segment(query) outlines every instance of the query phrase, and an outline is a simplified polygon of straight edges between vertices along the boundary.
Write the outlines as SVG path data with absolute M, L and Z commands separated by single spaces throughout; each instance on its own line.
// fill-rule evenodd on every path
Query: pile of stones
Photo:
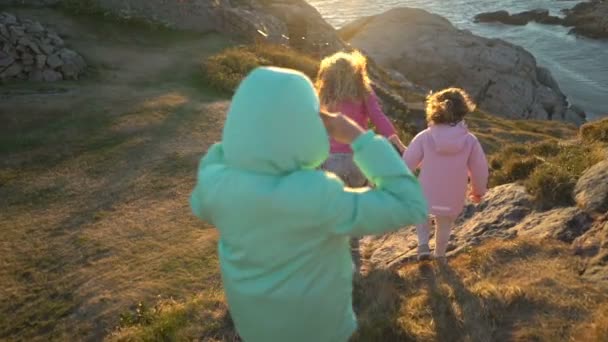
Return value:
M 4 12 L 0 14 L 0 82 L 15 80 L 26 80 L 52 82 L 68 79 L 77 79 L 86 70 L 86 64 L 82 56 L 70 49 L 66 48 L 63 39 L 55 32 L 44 27 L 38 22 L 27 19 L 21 19 L 12 14 Z

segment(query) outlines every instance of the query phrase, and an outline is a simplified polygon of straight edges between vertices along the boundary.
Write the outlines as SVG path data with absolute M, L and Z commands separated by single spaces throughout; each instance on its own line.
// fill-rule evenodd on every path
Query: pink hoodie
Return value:
M 468 177 L 472 180 L 472 195 L 482 196 L 487 192 L 488 169 L 487 161 L 481 145 L 475 136 L 469 132 L 463 121 L 454 126 L 440 124 L 431 126 L 417 135 L 410 144 L 403 157 L 409 168 L 413 171 L 419 167 L 421 168 L 419 179 L 429 206 L 429 212 L 434 215 L 455 218 L 460 214 L 463 208 L 467 189 Z
M 368 121 L 370 121 L 376 126 L 377 132 L 387 138 L 397 133 L 396 132 L 390 120 L 386 117 L 381 108 L 376 94 L 372 91 L 365 102 L 355 102 L 349 101 L 341 103 L 334 108 L 332 108 L 333 111 L 341 113 L 352 119 L 366 131 L 368 127 Z M 331 138 L 330 145 L 330 153 L 352 153 L 352 150 L 348 144 L 341 144 Z

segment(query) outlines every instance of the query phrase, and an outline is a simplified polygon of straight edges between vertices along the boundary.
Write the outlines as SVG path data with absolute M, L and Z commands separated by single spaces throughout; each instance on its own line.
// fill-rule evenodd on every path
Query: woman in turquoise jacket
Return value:
M 334 175 L 317 169 L 329 154 L 329 136 L 320 115 L 319 101 L 310 80 L 300 72 L 275 68 L 257 68 L 241 83 L 233 99 L 226 121 L 221 142 L 212 146 L 200 163 L 197 184 L 191 196 L 191 206 L 195 215 L 217 227 L 220 231 L 219 254 L 223 282 L 230 312 L 238 332 L 245 342 L 347 341 L 356 329 L 356 320 L 352 307 L 352 285 L 353 267 L 349 246 L 349 237 L 384 233 L 407 225 L 425 222 L 428 209 L 418 182 L 385 139 L 363 131 L 342 116 L 327 117 L 326 124 L 333 137 L 351 143 L 355 161 L 367 178 L 376 185 L 373 189 L 349 189 Z M 350 124 L 356 133 L 349 138 L 344 133 Z

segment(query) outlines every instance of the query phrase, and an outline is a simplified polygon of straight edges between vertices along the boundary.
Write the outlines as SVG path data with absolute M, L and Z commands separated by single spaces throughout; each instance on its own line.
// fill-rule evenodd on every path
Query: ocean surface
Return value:
M 380 13 L 395 7 L 416 7 L 444 16 L 458 28 L 467 29 L 477 35 L 493 38 L 500 38 L 525 48 L 535 56 L 539 65 L 547 67 L 552 73 L 570 102 L 582 108 L 587 112 L 589 119 L 593 119 L 608 113 L 608 41 L 600 41 L 567 34 L 570 28 L 559 26 L 530 23 L 525 26 L 511 26 L 499 24 L 475 24 L 472 19 L 478 13 L 500 10 L 506 10 L 512 13 L 539 8 L 548 9 L 553 15 L 562 16 L 561 9 L 571 8 L 580 1 L 546 0 L 508 0 L 504 1 L 488 0 L 319 0 L 308 0 L 312 5 L 316 7 L 329 23 L 338 28 L 357 18 Z

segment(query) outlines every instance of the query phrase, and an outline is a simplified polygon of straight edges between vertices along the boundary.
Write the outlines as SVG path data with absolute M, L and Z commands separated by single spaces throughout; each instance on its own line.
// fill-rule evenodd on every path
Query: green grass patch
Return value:
M 116 333 L 108 340 L 113 341 L 181 341 L 192 340 L 215 341 L 236 341 L 236 335 L 221 292 L 216 290 L 207 290 L 195 297 L 185 301 L 167 300 L 161 300 L 152 307 L 140 302 L 127 311 L 120 315 L 120 326 Z
M 276 45 L 259 44 L 259 45 L 240 46 L 227 49 L 202 61 L 201 69 L 205 80 L 213 87 L 222 91 L 233 92 L 244 77 L 255 68 L 261 66 L 274 66 L 298 70 L 313 78 L 315 77 L 319 66 L 319 60 L 315 58 L 288 48 Z
M 574 204 L 573 196 L 572 194 L 579 175 L 569 172 L 569 171 L 554 164 L 545 164 L 535 169 L 530 176 L 524 183 L 529 192 L 533 195 L 542 208 L 548 209 L 555 206 L 569 206 Z
M 489 162 L 491 170 L 490 187 L 513 182 L 522 182 L 528 190 L 536 199 L 539 205 L 544 208 L 549 208 L 555 206 L 566 206 L 574 204 L 572 192 L 577 181 L 585 170 L 603 159 L 602 146 L 597 144 L 582 144 L 578 143 L 562 144 L 555 140 L 545 140 L 540 142 L 524 144 L 514 144 L 508 145 L 491 157 Z

